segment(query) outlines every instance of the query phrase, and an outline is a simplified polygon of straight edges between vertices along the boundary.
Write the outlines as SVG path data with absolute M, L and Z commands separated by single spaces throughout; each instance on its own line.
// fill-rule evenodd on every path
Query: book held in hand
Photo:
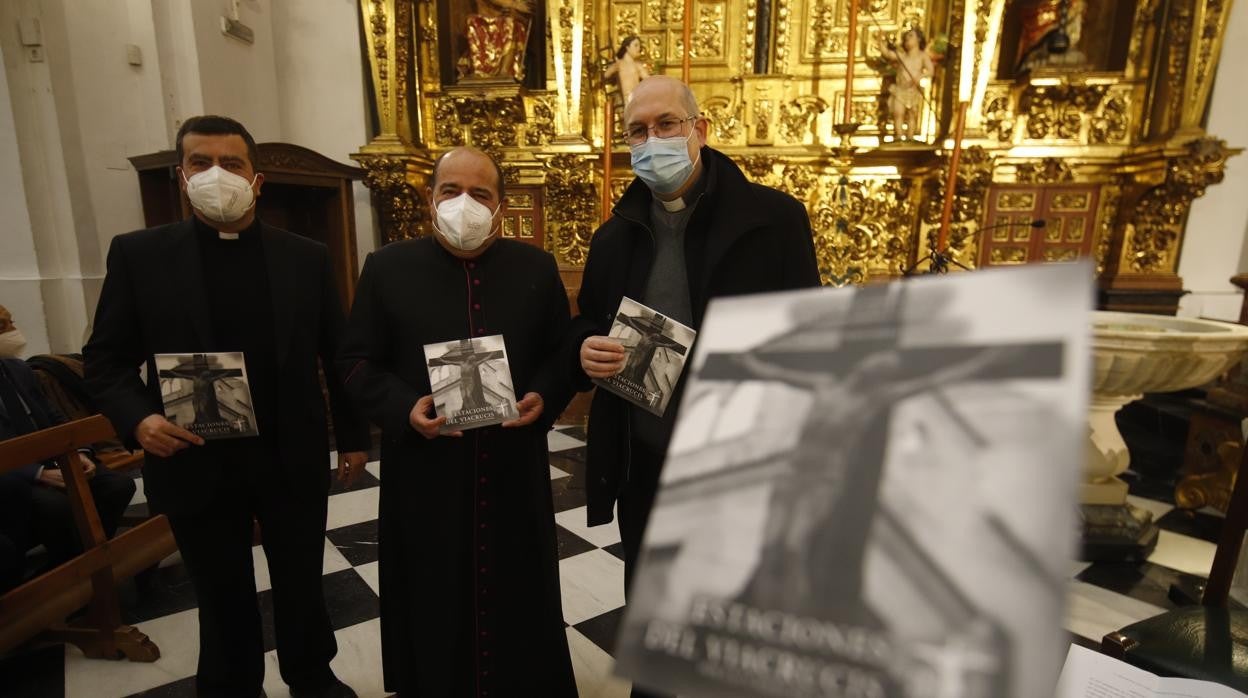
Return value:
M 625 296 L 621 302 L 608 336 L 624 345 L 626 354 L 625 365 L 620 373 L 605 379 L 593 379 L 595 384 L 658 416 L 665 413 L 694 342 L 696 331 L 656 311 Z
M 447 419 L 440 431 L 446 433 L 498 424 L 518 417 L 514 390 L 503 335 L 489 336 L 424 345 L 424 351 L 437 415 Z
M 243 352 L 216 352 L 185 354 L 156 354 L 154 358 L 159 378 L 161 394 L 166 419 L 207 440 L 250 437 L 259 435 L 246 369 Z
M 702 324 L 616 645 L 616 672 L 651 692 L 696 698 L 1051 698 L 1061 662 L 1068 559 L 1074 554 L 1077 485 L 1082 471 L 1091 355 L 1088 328 L 1093 269 L 1083 262 L 931 277 L 860 288 L 827 288 L 715 299 Z

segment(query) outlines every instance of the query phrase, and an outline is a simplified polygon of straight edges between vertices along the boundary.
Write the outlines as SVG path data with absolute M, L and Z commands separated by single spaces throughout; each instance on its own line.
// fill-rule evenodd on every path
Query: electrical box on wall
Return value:
M 29 17 L 18 19 L 19 36 L 21 44 L 25 47 L 36 46 L 40 46 L 42 43 L 40 20 L 38 18 Z
M 221 17 L 221 25 L 223 34 L 234 38 L 248 44 L 254 44 L 254 31 L 236 19 L 232 19 L 227 17 Z

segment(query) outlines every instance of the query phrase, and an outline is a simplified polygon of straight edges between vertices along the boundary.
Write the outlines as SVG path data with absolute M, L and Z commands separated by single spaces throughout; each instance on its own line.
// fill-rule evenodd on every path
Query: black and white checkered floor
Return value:
M 29 650 L 0 660 L 0 695 L 12 697 L 104 698 L 137 695 L 152 697 L 192 696 L 197 652 L 197 610 L 189 581 L 176 555 L 165 561 L 140 594 L 131 590 L 125 604 L 126 622 L 138 625 L 161 648 L 162 658 L 153 664 L 89 660 L 73 647 L 52 646 Z M 628 684 L 610 676 L 613 637 L 624 605 L 622 552 L 616 526 L 585 527 L 584 430 L 562 427 L 549 435 L 552 486 L 558 527 L 563 609 L 580 695 L 584 698 L 627 697 Z M 1185 577 L 1204 577 L 1211 565 L 1221 518 L 1211 513 L 1184 514 L 1165 501 L 1132 496 L 1132 502 L 1154 513 L 1163 529 L 1157 550 L 1145 563 L 1071 563 L 1070 602 L 1064 625 L 1080 644 L 1096 643 L 1105 633 L 1174 607 L 1166 595 L 1171 583 Z M 377 510 L 380 469 L 377 462 L 368 464 L 368 473 L 348 491 L 335 490 L 330 496 L 323 582 L 340 649 L 332 668 L 363 697 L 382 696 L 377 586 Z M 273 637 L 271 595 L 265 558 L 258 547 L 253 550 L 268 653 L 265 689 L 269 696 L 288 695 L 277 671 Z M 133 506 L 144 506 L 141 486 Z

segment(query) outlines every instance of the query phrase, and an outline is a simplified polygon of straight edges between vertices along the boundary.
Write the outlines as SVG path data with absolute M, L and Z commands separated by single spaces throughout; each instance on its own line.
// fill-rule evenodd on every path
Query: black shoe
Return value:
M 358 698 L 357 693 L 347 685 L 336 678 L 329 684 L 315 688 L 302 688 L 290 687 L 290 693 L 293 698 Z

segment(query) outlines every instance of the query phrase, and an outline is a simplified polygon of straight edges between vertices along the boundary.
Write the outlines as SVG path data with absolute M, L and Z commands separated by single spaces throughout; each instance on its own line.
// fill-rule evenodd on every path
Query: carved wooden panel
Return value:
M 981 231 L 979 266 L 1003 266 L 1037 262 L 1067 262 L 1092 254 L 1093 234 L 1099 199 L 1099 186 L 1068 184 L 1047 185 L 1025 184 L 1000 184 L 989 188 L 986 216 Z M 1044 227 L 1031 227 L 1036 220 L 1046 221 Z
M 507 205 L 500 215 L 502 219 L 502 237 L 519 241 L 542 248 L 544 244 L 543 217 L 542 213 L 543 191 L 542 186 L 532 185 L 507 185 L 505 196 Z

